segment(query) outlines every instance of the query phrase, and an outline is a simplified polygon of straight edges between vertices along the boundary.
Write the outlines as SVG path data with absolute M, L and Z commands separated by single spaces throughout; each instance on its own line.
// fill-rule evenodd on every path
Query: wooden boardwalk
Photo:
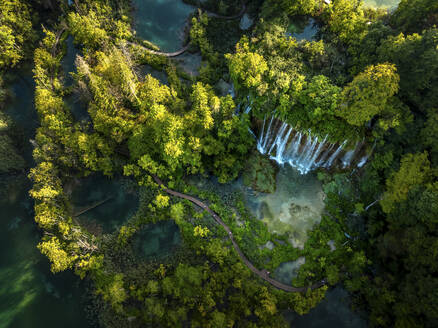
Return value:
M 152 54 L 167 57 L 176 57 L 184 53 L 188 50 L 190 43 L 189 41 L 183 48 L 174 52 L 164 52 L 151 49 L 148 48 L 142 45 L 132 42 L 127 42 L 128 44 L 140 47 L 144 50 Z M 246 9 L 246 5 L 244 2 L 240 11 L 238 14 L 231 16 L 223 16 L 212 12 L 206 11 L 207 15 L 210 17 L 212 17 L 227 20 L 231 20 L 239 18 L 245 13 Z
M 265 269 L 261 270 L 257 269 L 246 257 L 243 253 L 238 245 L 235 240 L 232 232 L 229 227 L 225 224 L 221 218 L 203 202 L 197 198 L 192 196 L 175 191 L 167 188 L 161 180 L 155 175 L 151 175 L 157 184 L 162 187 L 165 192 L 173 196 L 181 198 L 186 199 L 195 204 L 204 210 L 211 214 L 215 221 L 223 227 L 226 231 L 230 240 L 231 240 L 233 247 L 236 251 L 241 259 L 248 268 L 255 274 L 278 289 L 288 292 L 306 292 L 309 288 L 313 290 L 322 287 L 326 283 L 323 281 L 318 282 L 308 287 L 295 287 L 288 285 L 282 283 L 270 277 L 268 273 Z

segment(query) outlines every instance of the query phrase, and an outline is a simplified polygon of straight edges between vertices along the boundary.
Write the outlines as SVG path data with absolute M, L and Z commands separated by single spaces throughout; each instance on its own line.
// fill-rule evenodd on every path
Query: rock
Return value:
M 253 19 L 252 19 L 245 13 L 242 17 L 239 25 L 240 29 L 244 30 L 248 30 L 253 24 Z

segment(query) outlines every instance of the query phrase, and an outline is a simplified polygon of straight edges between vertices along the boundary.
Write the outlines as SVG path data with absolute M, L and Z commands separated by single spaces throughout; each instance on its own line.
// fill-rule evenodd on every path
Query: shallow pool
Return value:
M 190 14 L 195 11 L 195 7 L 183 3 L 182 0 L 133 0 L 134 9 L 134 27 L 138 36 L 155 44 L 160 47 L 163 51 L 175 51 L 179 49 L 183 46 L 184 34 L 184 29 L 187 24 L 187 20 Z

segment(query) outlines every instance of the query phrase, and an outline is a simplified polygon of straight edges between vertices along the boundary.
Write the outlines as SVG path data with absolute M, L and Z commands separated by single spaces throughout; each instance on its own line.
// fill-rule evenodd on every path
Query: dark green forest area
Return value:
M 370 327 L 438 328 L 438 0 L 402 0 L 393 10 L 371 9 L 358 0 L 288 0 L 208 1 L 184 0 L 196 8 L 190 16 L 181 39 L 185 56 L 200 56 L 199 72 L 190 75 L 178 62 L 179 56 L 167 56 L 153 41 L 141 38 L 135 29 L 134 0 L 1 0 L 0 5 L 0 179 L 25 173 L 33 184 L 29 193 L 34 201 L 34 216 L 41 238 L 37 247 L 49 260 L 53 274 L 70 269 L 87 284 L 90 317 L 101 327 L 288 327 L 284 314 L 290 310 L 302 316 L 320 303 L 329 290 L 341 285 L 351 296 L 353 309 L 361 313 Z M 266 154 L 260 154 L 257 133 L 263 134 L 270 117 L 299 131 L 308 140 L 312 136 L 352 151 L 360 143 L 364 163 L 315 168 L 324 193 L 324 207 L 319 224 L 313 226 L 303 247 L 290 245 L 287 234 L 277 233 L 252 215 L 241 193 L 226 194 L 194 184 L 192 178 L 212 179 L 225 186 L 242 177 L 243 183 L 262 193 L 274 193 L 278 165 Z M 100 175 L 114 180 L 125 178 L 127 187 L 139 194 L 138 209 L 111 233 L 98 231 L 79 219 L 71 191 L 76 182 Z M 39 118 L 34 140 L 25 139 L 26 132 L 4 110 L 13 97 L 9 87 L 25 69 L 31 70 L 35 85 L 34 104 Z M 174 224 L 182 241 L 164 256 L 147 257 L 138 255 L 137 244 L 146 228 L 156 224 Z M 250 271 L 234 245 L 234 239 L 248 260 L 259 270 L 273 272 L 282 263 L 305 258 L 290 286 L 308 287 L 306 292 L 286 292 Z M 158 177 L 171 189 L 206 202 L 232 232 L 228 233 L 207 210 L 174 195 L 156 181 Z M 317 31 L 312 39 L 296 39 L 296 22 L 308 22 L 310 18 Z M 75 50 L 73 70 L 65 65 L 71 39 Z M 20 150 L 31 142 L 33 162 L 28 161 Z M 250 28 L 242 28 L 239 22 L 243 14 L 252 19 Z M 144 71 L 144 67 L 167 76 L 165 82 Z M 76 106 L 82 107 L 82 118 L 78 118 Z M 276 246 L 271 249 L 260 247 L 269 242 Z

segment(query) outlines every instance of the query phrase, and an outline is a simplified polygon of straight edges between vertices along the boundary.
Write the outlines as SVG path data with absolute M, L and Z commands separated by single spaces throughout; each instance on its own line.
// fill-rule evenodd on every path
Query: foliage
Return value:
M 367 67 L 365 71 L 356 76 L 353 81 L 344 88 L 341 97 L 341 108 L 339 115 L 345 118 L 351 124 L 357 126 L 362 126 L 371 119 L 377 115 L 386 115 L 390 117 L 385 119 L 386 125 L 382 122 L 379 124 L 385 129 L 399 125 L 399 121 L 400 115 L 394 111 L 391 107 L 390 99 L 398 90 L 399 77 L 397 73 L 394 65 L 388 64 L 379 64 L 379 65 Z
M 408 35 L 400 34 L 394 36 L 390 36 L 382 42 L 381 46 L 377 49 L 380 61 L 387 61 L 395 64 L 397 68 L 397 72 L 400 76 L 400 89 L 399 94 L 401 99 L 408 105 L 412 104 L 412 109 L 426 112 L 428 108 L 435 106 L 438 100 L 435 90 L 438 83 L 437 77 L 438 67 L 438 59 L 436 55 L 436 48 L 438 45 L 438 28 L 432 28 L 424 31 L 421 35 L 416 33 Z
M 405 33 L 420 32 L 437 24 L 438 20 L 438 4 L 432 0 L 401 0 L 391 18 L 391 23 L 399 30 Z
M 418 154 L 406 154 L 401 160 L 400 170 L 391 176 L 391 178 L 387 180 L 387 191 L 384 195 L 384 197 L 380 204 L 381 204 L 383 211 L 387 213 L 391 212 L 396 204 L 405 200 L 410 190 L 414 187 L 422 184 L 430 178 L 431 172 L 430 163 L 428 159 L 428 154 L 425 152 Z
M 0 3 L 0 68 L 15 66 L 29 51 L 32 43 L 36 38 L 36 34 L 33 29 L 32 25 L 31 14 L 29 7 L 25 1 L 19 0 L 5 0 Z
M 70 257 L 67 252 L 62 249 L 61 243 L 59 239 L 55 237 L 51 237 L 51 238 L 47 240 L 40 243 L 38 247 L 42 253 L 48 257 L 51 262 L 51 271 L 54 273 L 66 270 L 66 269 L 71 268 L 75 259 L 74 257 Z

